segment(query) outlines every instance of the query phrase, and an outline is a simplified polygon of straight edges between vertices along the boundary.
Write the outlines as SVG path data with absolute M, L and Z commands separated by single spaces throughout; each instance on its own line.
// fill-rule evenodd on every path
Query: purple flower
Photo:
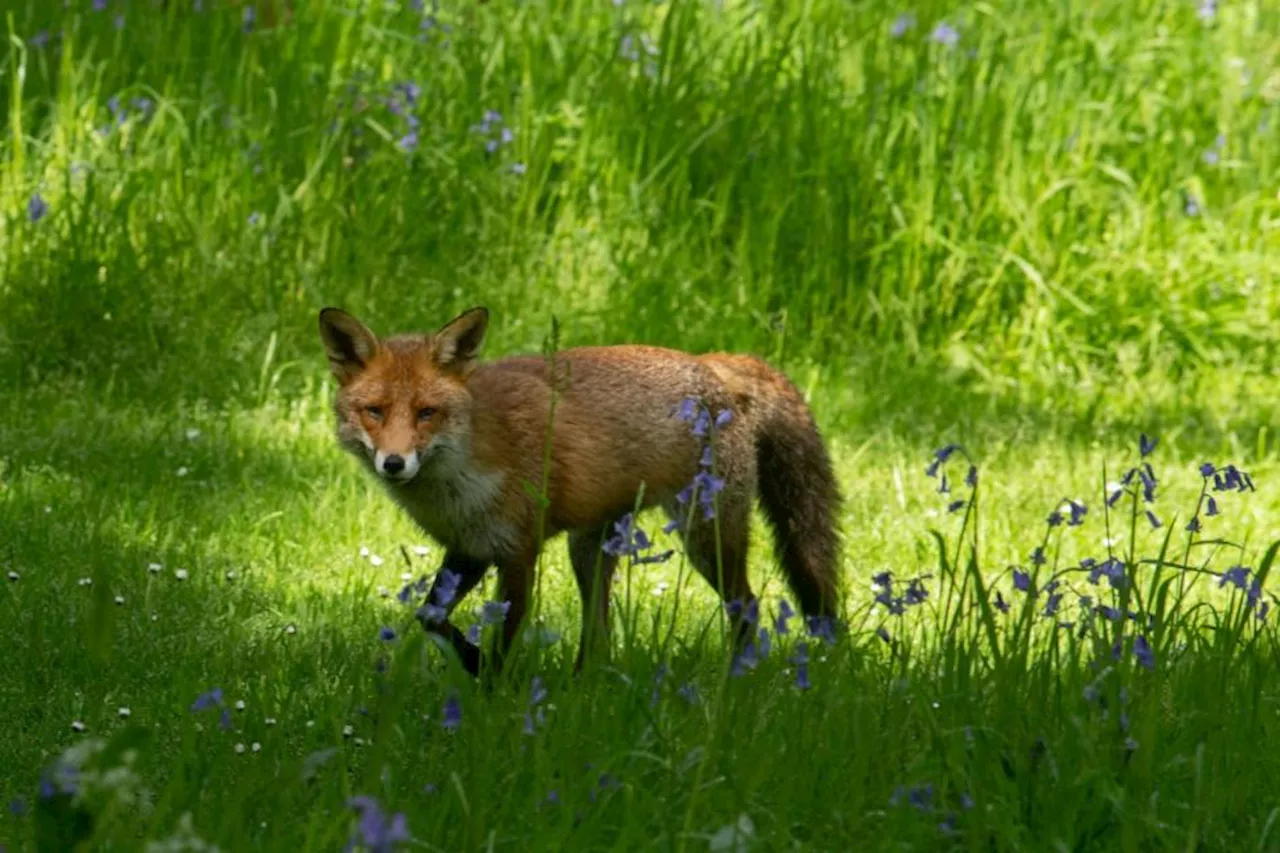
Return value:
M 758 655 L 761 660 L 767 659 L 771 651 L 771 638 L 768 629 L 764 628 L 760 628 L 758 632 Z
M 374 797 L 361 795 L 351 798 L 346 805 L 359 813 L 359 822 L 346 847 L 347 851 L 354 850 L 358 843 L 371 853 L 391 853 L 397 843 L 409 841 L 411 837 L 407 828 L 407 819 L 402 812 L 387 817 Z
M 429 623 L 443 623 L 447 618 L 448 614 L 446 608 L 432 603 L 426 603 L 416 611 L 416 615 L 420 620 L 424 620 Z
M 958 499 L 948 504 L 947 509 L 947 513 L 954 513 L 964 508 L 967 504 L 967 500 Z
M 1206 24 L 1212 22 L 1216 16 L 1217 10 L 1217 0 L 1199 0 L 1197 7 L 1197 15 L 1200 20 Z
M 876 636 L 883 640 L 886 643 L 892 643 L 890 632 L 883 626 L 879 626 L 875 632 Z
M 96 12 L 101 12 L 106 10 L 107 6 L 107 0 L 93 0 L 92 8 Z
M 1030 558 L 1030 562 L 1034 565 L 1041 566 L 1046 563 L 1046 557 L 1043 550 L 1043 547 L 1037 546 L 1034 550 Z
M 916 16 L 911 12 L 899 14 L 890 27 L 890 33 L 891 37 L 896 39 L 900 38 L 916 25 Z
M 243 10 L 242 15 L 242 28 L 245 33 L 249 33 L 253 30 L 256 20 L 256 9 L 251 5 L 246 5 Z
M 38 193 L 33 193 L 28 202 L 27 211 L 29 222 L 36 223 L 47 214 L 49 209 L 47 203 Z
M 38 32 L 27 41 L 33 48 L 42 49 L 49 43 L 50 35 L 46 29 Z
M 444 701 L 442 708 L 442 720 L 441 725 L 445 730 L 454 731 L 459 727 L 462 719 L 462 711 L 460 702 L 456 695 L 452 695 Z
M 1147 510 L 1146 515 L 1152 528 L 1155 529 L 1162 526 L 1161 520 L 1151 510 Z
M 725 409 L 720 412 L 716 417 L 714 421 L 714 426 L 717 430 L 722 429 L 728 425 L 733 419 L 733 415 L 731 410 Z
M 509 170 L 512 174 L 520 176 L 526 174 L 527 170 L 526 164 L 522 162 L 515 162 L 510 165 Z
M 1234 566 L 1224 571 L 1221 575 L 1218 584 L 1220 588 L 1229 582 L 1242 590 L 1246 587 L 1248 577 L 1251 572 L 1251 569 L 1241 566 Z
M 1200 466 L 1200 472 L 1203 478 L 1207 478 L 1212 476 L 1216 470 L 1215 466 L 1212 463 L 1206 462 Z
M 1074 500 L 1068 500 L 1070 516 L 1068 523 L 1069 526 L 1080 526 L 1087 512 L 1087 507 L 1083 504 Z
M 1209 496 L 1207 502 L 1207 506 L 1205 514 L 1208 517 L 1213 517 L 1219 515 L 1219 510 L 1215 497 Z
M 434 597 L 437 603 L 443 606 L 449 605 L 454 599 L 461 581 L 461 575 L 448 569 L 441 569 L 434 583 Z
M 1013 572 L 1013 582 L 1015 589 L 1024 592 L 1030 591 L 1030 577 L 1028 573 L 1015 569 Z
M 978 481 L 978 470 L 975 465 L 971 465 L 966 476 L 965 481 L 966 485 L 971 488 L 976 488 Z
M 249 227 L 256 227 L 260 225 L 262 220 L 262 216 L 260 212 L 254 210 L 249 216 L 247 220 Z
M 1250 585 L 1246 594 L 1246 605 L 1248 609 L 1253 609 L 1257 606 L 1262 594 L 1262 587 L 1261 582 L 1256 576 Z
M 911 579 L 904 597 L 904 601 L 908 606 L 912 606 L 923 603 L 927 597 L 927 592 L 920 578 Z
M 383 626 L 379 632 L 379 639 L 385 642 L 390 642 L 395 640 L 397 636 L 396 632 L 392 627 Z
M 801 690 L 809 690 L 812 686 L 809 676 L 807 663 L 799 663 L 796 665 L 795 678 L 795 686 Z
M 686 397 L 676 406 L 673 412 L 673 416 L 685 423 L 692 423 L 697 415 L 699 404 L 697 399 L 692 397 Z
M 541 704 L 547 697 L 548 693 L 543 683 L 542 679 L 538 676 L 534 676 L 531 680 L 529 706 L 535 707 Z
M 9 808 L 10 813 L 16 817 L 23 817 L 27 812 L 27 805 L 26 800 L 20 797 L 15 797 L 10 801 Z
M 403 136 L 397 141 L 397 146 L 402 152 L 409 153 L 413 151 L 418 147 L 419 141 L 419 136 L 416 130 L 411 130 Z
M 939 485 L 937 490 L 939 494 L 946 494 L 950 492 L 950 487 L 946 472 L 944 470 L 941 476 Z
M 1143 432 L 1140 436 L 1139 448 L 1141 457 L 1145 458 L 1151 454 L 1158 443 L 1158 439 L 1150 438 Z
M 1199 516 L 1194 516 L 1188 523 L 1186 526 L 1186 531 L 1190 533 L 1197 533 L 1201 532 L 1201 524 Z
M 807 632 L 809 636 L 815 637 L 830 644 L 834 644 L 837 638 L 836 633 L 836 620 L 830 616 L 809 616 L 806 621 Z
M 957 451 L 961 450 L 960 445 L 953 443 L 937 449 L 934 453 L 935 460 L 945 464 L 952 455 Z
M 483 604 L 481 612 L 481 621 L 486 625 L 494 625 L 503 623 L 507 616 L 511 605 L 509 601 L 490 601 Z
M 731 676 L 736 677 L 740 677 L 753 670 L 757 667 L 759 659 L 756 648 L 754 643 L 747 643 L 741 652 L 734 657 L 731 669 Z
M 676 691 L 679 696 L 690 705 L 696 705 L 700 700 L 699 694 L 696 685 L 692 682 L 687 682 L 680 687 Z
M 996 599 L 994 605 L 1001 613 L 1006 613 L 1009 611 L 1010 607 L 1009 603 L 1004 599 L 1001 593 L 997 591 Z
M 903 786 L 897 786 L 890 798 L 890 804 L 896 806 L 905 801 L 920 811 L 931 811 L 934 789 L 931 783 L 907 788 Z
M 1120 611 L 1115 608 L 1105 605 L 1099 605 L 1095 611 L 1110 621 L 1116 622 L 1120 621 L 1121 617 Z
M 220 709 L 220 726 L 224 729 L 231 729 L 231 723 L 230 714 L 224 703 L 222 688 L 215 688 L 197 697 L 190 708 L 191 713 L 196 713 L 215 707 Z
M 933 42 L 948 48 L 955 46 L 959 42 L 960 34 L 956 29 L 945 21 L 941 21 L 935 27 L 931 33 L 930 38 Z
M 779 613 L 775 619 L 774 626 L 775 633 L 782 635 L 789 633 L 788 622 L 790 618 L 794 617 L 795 613 L 789 603 L 784 598 L 780 602 Z
M 1143 635 L 1139 635 L 1134 639 L 1133 650 L 1135 657 L 1141 665 L 1149 670 L 1154 670 L 1155 666 L 1155 658 L 1154 653 L 1147 639 Z
M 468 629 L 465 635 L 467 641 L 474 645 L 478 645 L 481 638 L 481 623 L 473 623 Z
M 113 25 L 116 30 L 122 30 L 125 25 L 125 16 L 122 14 L 115 14 L 113 21 Z
M 1051 593 L 1047 599 L 1043 611 L 1043 616 L 1050 617 L 1056 615 L 1063 596 L 1061 593 Z

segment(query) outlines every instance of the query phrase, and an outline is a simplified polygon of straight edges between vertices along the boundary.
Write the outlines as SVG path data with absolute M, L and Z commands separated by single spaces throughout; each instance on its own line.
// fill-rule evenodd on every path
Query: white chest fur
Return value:
M 504 478 L 501 473 L 481 471 L 465 465 L 449 465 L 445 471 L 424 471 L 411 483 L 391 488 L 392 495 L 424 531 L 450 549 L 455 549 L 472 558 L 494 560 L 512 551 L 515 535 L 511 525 L 501 514 L 500 498 Z

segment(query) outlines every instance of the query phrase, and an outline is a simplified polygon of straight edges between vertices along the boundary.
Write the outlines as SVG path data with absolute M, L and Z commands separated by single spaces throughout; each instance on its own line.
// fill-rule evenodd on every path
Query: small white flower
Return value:
M 92 579 L 88 577 L 78 579 L 78 585 L 83 586 L 88 586 L 92 585 Z
M 363 746 L 365 742 L 362 738 L 356 737 L 353 742 L 357 746 Z
M 375 567 L 381 566 L 384 562 L 383 558 L 376 554 L 371 554 L 369 557 L 369 562 Z
M 297 630 L 296 626 L 292 624 L 288 624 L 284 630 L 287 635 L 292 635 L 296 634 Z
M 269 717 L 265 719 L 265 725 L 269 727 L 274 727 L 278 721 L 273 717 Z
M 148 565 L 148 571 L 153 574 L 159 574 L 163 569 L 163 565 L 157 562 L 153 562 Z
M 199 438 L 201 434 L 201 430 L 197 428 L 186 428 L 185 435 L 188 441 L 193 441 Z
M 127 707 L 118 707 L 118 713 L 119 717 L 124 718 L 129 718 L 131 715 L 131 710 Z
M 13 582 L 17 582 L 20 578 L 19 572 L 13 571 L 9 571 L 7 575 L 9 581 Z
M 243 711 L 246 706 L 244 700 L 238 700 L 235 704 L 236 710 Z
M 308 720 L 305 724 L 306 729 L 307 728 L 313 728 L 315 724 L 316 723 L 312 720 Z
M 260 752 L 261 748 L 261 744 L 258 742 L 253 742 L 251 748 L 254 753 Z
M 114 597 L 114 601 L 117 606 L 123 606 L 125 603 L 125 597 L 121 595 L 117 595 Z
M 652 595 L 656 597 L 660 597 L 665 594 L 665 593 L 669 587 L 669 582 L 661 581 L 656 586 L 652 592 Z
M 245 752 L 246 748 L 243 743 L 237 743 L 234 748 L 235 752 L 238 754 L 242 754 Z
M 352 725 L 348 724 L 343 727 L 342 731 L 343 737 L 349 737 L 353 735 L 354 729 Z
M 420 556 L 427 556 L 430 550 L 427 546 L 423 545 L 413 546 L 413 551 L 415 555 Z
M 225 577 L 227 581 L 234 581 L 237 577 L 237 573 L 233 570 L 229 570 L 225 573 Z
M 189 474 L 189 470 L 186 466 L 182 466 L 177 469 L 176 474 L 179 477 L 185 477 Z
M 158 621 L 158 615 L 154 613 L 152 613 L 150 618 L 152 622 L 154 622 Z
M 52 508 L 51 505 L 47 505 L 44 507 L 44 511 L 47 515 L 48 514 L 52 512 Z
M 362 545 L 359 549 L 359 554 L 361 558 L 366 558 L 370 555 L 370 551 L 368 547 Z
M 175 578 L 179 581 L 184 581 L 188 579 L 189 575 L 188 570 L 179 568 L 175 570 L 174 574 Z
M 81 733 L 85 732 L 87 728 L 83 722 L 78 720 L 76 720 L 71 723 L 71 727 L 73 731 L 77 733 Z
M 390 591 L 387 587 L 383 586 L 379 586 L 377 589 L 377 593 L 379 597 L 386 598 L 390 596 Z
M 401 581 L 406 582 L 411 582 L 413 579 L 413 574 L 409 572 L 405 572 L 400 575 Z

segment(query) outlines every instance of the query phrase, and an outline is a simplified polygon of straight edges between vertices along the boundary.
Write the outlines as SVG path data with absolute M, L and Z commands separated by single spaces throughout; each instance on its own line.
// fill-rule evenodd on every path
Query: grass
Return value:
M 1280 724 L 1276 632 L 1239 589 L 1197 569 L 1268 571 L 1277 521 L 1274 378 L 1279 306 L 1268 260 L 1276 248 L 1276 11 L 1263 4 L 1224 4 L 1204 20 L 1193 3 L 919 4 L 905 33 L 892 35 L 900 10 L 869 3 L 455 4 L 426 17 L 402 3 L 300 2 L 289 24 L 244 29 L 239 7 L 81 2 L 6 8 L 0 195 L 0 549 L 0 621 L 14 640 L 0 660 L 0 798 L 23 807 L 0 817 L 0 845 L 64 851 L 80 831 L 91 849 L 137 849 L 189 826 L 220 849 L 337 849 L 353 831 L 349 797 L 364 793 L 406 816 L 415 849 L 1274 849 L 1279 843 L 1276 764 L 1266 747 Z M 547 550 L 537 638 L 510 676 L 484 690 L 466 680 L 423 637 L 393 593 L 440 556 L 334 445 L 315 310 L 340 303 L 384 331 L 431 327 L 475 302 L 494 310 L 488 354 L 538 349 L 557 316 L 565 345 L 624 341 L 755 351 L 785 366 L 810 398 L 832 446 L 843 491 L 848 634 L 830 646 L 793 629 L 747 677 L 730 677 L 715 598 L 700 580 L 681 588 L 680 562 L 638 568 L 621 579 L 611 664 L 572 677 L 579 612 L 561 542 Z M 1136 463 L 1138 433 L 1157 435 L 1158 529 L 1127 496 L 1107 513 L 1103 486 Z M 1250 471 L 1258 493 L 1220 495 L 1223 513 L 1189 536 L 1205 459 Z M 1044 617 L 1049 573 L 1111 551 L 1126 564 L 1123 590 L 1067 573 L 1058 615 Z M 109 747 L 85 766 L 82 798 L 38 796 L 41 773 L 98 739 Z M 951 496 L 923 473 L 935 447 L 960 440 L 981 467 L 976 496 L 953 459 Z M 1031 596 L 1013 588 L 1065 496 L 1088 504 L 1083 526 L 1054 528 Z M 920 575 L 928 598 L 899 617 L 876 605 L 871 577 L 891 569 L 900 592 Z M 783 590 L 761 535 L 752 571 L 770 625 Z M 1077 596 L 1136 612 L 1133 620 L 1086 619 Z M 221 687 L 233 728 L 191 703 Z M 796 687 L 798 642 L 807 641 L 809 690 Z M 941 20 L 960 32 L 954 47 L 930 38 Z M 455 731 L 440 726 L 451 696 L 463 712 Z M 1152 645 L 1153 669 L 1132 648 L 1136 636 Z M 549 695 L 531 709 L 535 674 Z M 115 771 L 94 787 L 92 762 Z

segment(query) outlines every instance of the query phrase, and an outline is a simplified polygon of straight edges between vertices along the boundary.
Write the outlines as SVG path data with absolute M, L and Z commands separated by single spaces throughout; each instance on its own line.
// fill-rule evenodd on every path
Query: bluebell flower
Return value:
M 1133 651 L 1136 658 L 1141 665 L 1149 670 L 1154 670 L 1155 666 L 1155 658 L 1154 653 L 1147 639 L 1142 634 L 1134 638 Z
M 460 702 L 456 695 L 451 695 L 444 702 L 442 708 L 442 718 L 441 725 L 444 729 L 452 731 L 457 729 L 460 726 L 462 718 L 462 711 Z
M 1063 597 L 1062 593 L 1052 593 L 1048 595 L 1043 611 L 1043 616 L 1050 617 L 1056 615 Z
M 739 677 L 756 668 L 759 660 L 756 648 L 754 643 L 747 643 L 740 653 L 736 654 L 732 661 L 731 676 L 735 677 Z
M 1030 575 L 1016 568 L 1013 572 L 1013 584 L 1016 589 L 1023 592 L 1028 592 L 1030 589 Z
M 923 603 L 927 597 L 927 591 L 919 578 L 911 580 L 904 596 L 904 600 L 907 605 L 912 606 Z
M 780 602 L 779 612 L 774 621 L 774 629 L 776 634 L 784 635 L 789 633 L 788 622 L 790 618 L 794 617 L 795 613 L 790 604 L 784 598 Z
M 714 421 L 714 426 L 717 430 L 722 429 L 729 425 L 733 419 L 732 410 L 726 409 L 720 412 L 716 417 Z
M 379 632 L 379 638 L 385 642 L 390 642 L 395 640 L 397 636 L 396 632 L 392 627 L 383 626 Z
M 400 150 L 406 153 L 414 151 L 418 147 L 419 141 L 419 136 L 417 130 L 411 130 L 403 136 L 397 141 L 397 145 Z
M 1186 526 L 1186 531 L 1190 533 L 1197 533 L 1201 532 L 1201 524 L 1199 516 L 1194 516 L 1188 523 Z
M 1108 507 L 1114 507 L 1124 492 L 1123 488 L 1118 488 L 1111 492 L 1106 501 Z
M 1068 500 L 1070 516 L 1068 523 L 1069 526 L 1080 526 L 1083 522 L 1084 518 L 1087 513 L 1087 507 L 1082 503 L 1072 500 Z
M 108 4 L 107 0 L 93 0 L 92 7 L 95 12 L 101 12 L 106 10 Z
M 377 801 L 373 797 L 361 795 L 351 798 L 346 805 L 359 813 L 359 824 L 348 842 L 346 849 L 351 852 L 359 844 L 371 853 L 391 853 L 397 844 L 411 839 L 407 826 L 407 818 L 402 812 L 387 816 Z
M 1217 0 L 1198 0 L 1197 9 L 1197 17 L 1203 22 L 1207 24 L 1212 22 L 1216 16 L 1217 12 Z
M 1042 566 L 1047 562 L 1043 547 L 1037 546 L 1033 551 L 1030 558 L 1030 562 L 1034 565 L 1038 566 Z
M 771 650 L 771 638 L 768 629 L 764 628 L 760 628 L 758 632 L 758 655 L 761 660 L 765 660 L 769 657 Z
M 890 33 L 891 37 L 896 39 L 900 38 L 916 25 L 916 16 L 911 12 L 899 14 L 890 27 Z
M 473 623 L 467 630 L 464 637 L 473 645 L 477 645 L 480 643 L 482 627 L 480 623 Z
M 692 682 L 687 682 L 677 689 L 677 693 L 684 701 L 690 705 L 695 705 L 699 703 L 700 699 L 696 684 Z
M 959 32 L 952 26 L 945 21 L 941 21 L 935 27 L 931 33 L 930 37 L 932 41 L 946 47 L 953 47 L 958 43 L 960 36 Z
M 222 688 L 215 688 L 197 697 L 190 709 L 193 714 L 212 708 L 220 708 L 220 717 L 219 724 L 224 730 L 231 728 L 230 712 L 224 704 Z
M 837 641 L 836 630 L 836 620 L 830 616 L 811 616 L 806 619 L 808 635 L 819 639 L 833 645 Z
M 886 643 L 892 643 L 890 632 L 883 626 L 879 626 L 875 632 L 876 636 L 883 640 Z
M 676 418 L 684 422 L 692 424 L 697 416 L 699 406 L 698 399 L 691 397 L 686 397 L 677 405 L 673 413 Z
M 996 599 L 994 605 L 1001 613 L 1006 613 L 1009 611 L 1010 607 L 1009 603 L 1004 599 L 1001 593 L 997 590 Z
M 952 443 L 944 446 L 938 449 L 934 452 L 935 459 L 939 462 L 946 463 L 953 454 L 962 449 L 959 444 Z
M 529 706 L 539 706 L 547 697 L 548 693 L 541 678 L 535 675 L 531 680 Z
M 1140 456 L 1144 458 L 1150 455 L 1158 443 L 1158 439 L 1154 438 L 1149 438 L 1144 432 L 1140 436 L 1139 446 Z
M 428 602 L 420 607 L 416 613 L 417 618 L 433 624 L 443 623 L 447 618 L 448 613 L 445 607 Z
M 700 409 L 693 422 L 691 433 L 694 437 L 702 438 L 707 436 L 710 430 L 711 424 L 710 416 L 706 409 Z
M 1208 517 L 1213 517 L 1219 515 L 1219 510 L 1215 497 L 1209 496 L 1207 500 L 1207 506 L 1205 514 Z
M 482 604 L 481 617 L 481 621 L 486 625 L 496 625 L 504 622 L 510 609 L 511 605 L 509 601 L 489 601 Z
M 1206 462 L 1200 466 L 1200 472 L 1203 478 L 1207 478 L 1212 476 L 1216 470 L 1215 466 L 1212 463 Z
M 976 488 L 978 481 L 978 470 L 976 466 L 970 465 L 965 481 L 966 485 L 971 488 Z
M 1099 605 L 1096 609 L 1096 611 L 1105 618 L 1116 623 L 1121 620 L 1121 614 L 1119 610 L 1113 607 L 1106 605 Z
M 434 597 L 439 605 L 446 606 L 452 602 L 456 596 L 457 590 L 461 582 L 461 575 L 448 569 L 441 569 L 435 583 Z
M 31 36 L 27 43 L 37 50 L 42 49 L 50 42 L 50 35 L 48 30 L 42 30 Z
M 1155 515 L 1153 511 L 1148 509 L 1146 515 L 1150 524 L 1153 529 L 1161 527 L 1162 523 L 1159 518 Z
M 246 34 L 252 31 L 256 22 L 256 9 L 251 5 L 246 5 L 243 10 L 242 15 L 242 29 Z
M 947 512 L 953 514 L 964 508 L 967 504 L 966 500 L 959 499 L 951 502 L 947 505 Z
M 39 221 L 48 213 L 49 207 L 43 198 L 37 193 L 33 193 L 28 202 L 27 209 L 28 218 L 31 223 L 35 223 Z

